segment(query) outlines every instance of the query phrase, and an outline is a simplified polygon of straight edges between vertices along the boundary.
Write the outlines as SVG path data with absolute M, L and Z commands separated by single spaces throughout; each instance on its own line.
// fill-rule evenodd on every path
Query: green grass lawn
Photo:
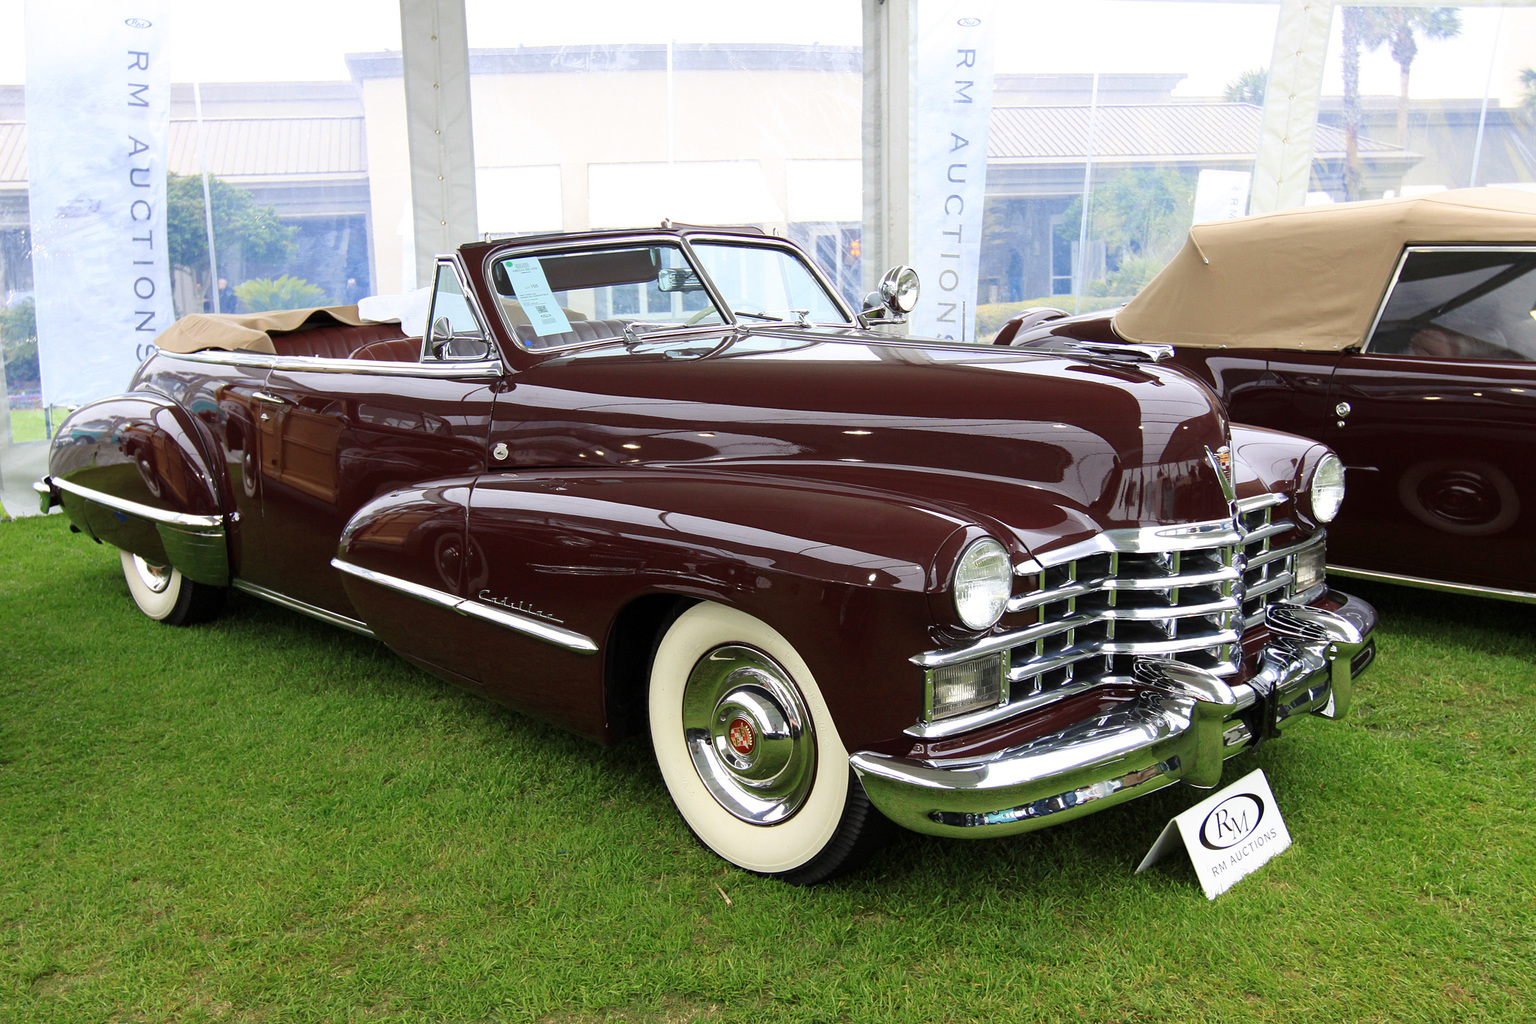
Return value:
M 1294 847 L 1211 903 L 1186 862 L 1172 858 L 1139 877 L 1132 871 L 1169 818 L 1202 796 L 1182 787 L 1035 835 L 972 844 L 904 834 L 874 863 L 838 883 L 804 891 L 735 871 L 695 845 L 673 811 L 642 742 L 605 750 L 450 688 L 404 663 L 376 643 L 239 596 L 218 623 L 182 631 L 145 620 L 129 602 L 114 556 L 50 516 L 0 524 L 0 1022 L 237 1021 L 823 1022 L 1037 1021 L 1105 1022 L 1530 1021 L 1536 997 L 1536 608 L 1350 584 L 1383 610 L 1380 656 L 1345 722 L 1305 722 L 1280 741 L 1228 764 L 1229 778 L 1263 767 L 1294 837 Z
M 12 440 L 16 443 L 45 440 L 47 436 L 45 415 L 43 409 L 14 409 L 10 411 Z M 66 410 L 56 407 L 53 411 L 53 423 L 56 427 L 67 414 Z

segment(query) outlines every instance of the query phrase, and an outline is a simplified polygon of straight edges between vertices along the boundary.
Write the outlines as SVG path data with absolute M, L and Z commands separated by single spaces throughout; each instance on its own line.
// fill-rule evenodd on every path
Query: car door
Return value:
M 494 388 L 504 375 L 449 263 L 443 266 L 453 285 L 432 312 L 435 319 L 453 321 L 454 342 L 430 347 L 423 357 L 412 362 L 280 356 L 257 397 L 262 406 L 259 435 L 260 497 L 264 544 L 244 553 L 242 576 L 245 587 L 349 618 L 355 616 L 339 573 L 331 565 L 346 524 L 362 505 L 382 493 L 439 479 L 467 477 L 484 472 L 486 435 Z M 433 585 L 444 585 L 427 567 Z
M 1341 567 L 1474 587 L 1536 592 L 1536 318 L 1536 250 L 1504 247 L 1414 247 L 1406 251 L 1364 351 L 1338 355 L 1329 384 L 1333 415 L 1323 436 L 1347 464 L 1349 492 L 1342 515 L 1330 530 L 1330 562 Z

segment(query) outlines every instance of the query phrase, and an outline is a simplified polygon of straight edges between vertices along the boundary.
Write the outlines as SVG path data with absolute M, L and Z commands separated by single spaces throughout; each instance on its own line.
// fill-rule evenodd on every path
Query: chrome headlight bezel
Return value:
M 1297 493 L 1299 510 L 1306 521 L 1315 526 L 1323 526 L 1335 520 L 1345 496 L 1345 467 L 1340 458 L 1331 451 L 1319 458 L 1300 483 Z
M 1011 597 L 1013 572 L 1009 555 L 1003 544 L 991 537 L 982 537 L 968 544 L 957 560 L 951 579 L 951 588 L 955 612 L 960 622 L 965 628 L 979 632 L 991 629 L 1001 618 Z

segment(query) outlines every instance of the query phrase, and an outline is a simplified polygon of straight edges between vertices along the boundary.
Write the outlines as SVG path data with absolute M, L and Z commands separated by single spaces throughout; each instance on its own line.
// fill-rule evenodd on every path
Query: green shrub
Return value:
M 3 354 L 5 378 L 11 387 L 36 385 L 40 378 L 34 301 L 29 299 L 0 310 L 0 350 Z
M 246 309 L 253 312 L 307 308 L 323 304 L 326 297 L 323 289 L 304 280 L 286 275 L 276 279 L 264 278 L 250 279 L 234 287 L 234 292 Z

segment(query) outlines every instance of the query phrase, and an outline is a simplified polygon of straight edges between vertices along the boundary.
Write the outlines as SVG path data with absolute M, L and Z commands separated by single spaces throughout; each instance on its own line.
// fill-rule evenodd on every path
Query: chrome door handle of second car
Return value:
M 1344 427 L 1348 416 L 1352 410 L 1350 403 L 1346 401 L 1340 401 L 1335 407 L 1335 411 L 1337 418 L 1336 426 L 1340 428 Z

